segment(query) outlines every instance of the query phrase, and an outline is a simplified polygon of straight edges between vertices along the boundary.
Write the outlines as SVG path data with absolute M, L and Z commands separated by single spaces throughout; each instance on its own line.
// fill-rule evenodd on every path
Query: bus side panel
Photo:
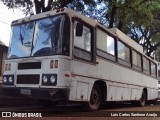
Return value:
M 72 60 L 71 63 L 71 68 L 70 66 L 71 70 L 71 73 L 74 74 L 82 76 L 85 76 L 89 78 L 94 78 L 98 77 L 97 74 L 97 66 L 95 65 L 80 61 Z
M 79 100 L 87 101 L 88 99 L 88 94 L 89 84 L 88 83 L 78 82 L 77 83 L 77 94 L 76 99 Z
M 148 94 L 147 98 L 148 96 L 147 100 L 152 100 L 158 98 L 158 90 L 153 89 L 149 88 L 147 90 Z
M 71 101 L 88 101 L 90 100 L 90 96 L 94 81 L 95 80 L 85 77 L 73 75 L 75 76 L 73 77 L 72 78 L 69 82 L 69 86 L 70 90 L 69 99 Z
M 71 73 L 78 76 L 79 78 L 74 80 L 78 81 L 82 81 L 83 83 L 90 84 L 95 84 L 93 83 L 97 80 L 102 80 L 106 81 L 107 87 L 107 101 L 115 101 L 136 100 L 140 99 L 140 98 L 142 94 L 142 90 L 145 88 L 153 88 L 155 92 L 158 88 L 156 82 L 158 81 L 154 78 L 149 76 L 142 73 L 140 73 L 128 67 L 128 68 L 116 63 L 111 62 L 100 58 L 97 58 L 97 65 L 93 65 L 88 63 L 74 60 L 71 61 Z M 152 91 L 153 94 L 151 98 L 156 98 L 157 96 L 156 92 L 153 93 Z M 80 98 L 80 93 L 83 91 L 77 93 L 79 94 L 78 96 L 76 95 L 77 98 L 73 98 L 75 99 Z M 75 93 L 73 94 L 77 94 L 75 91 L 77 91 L 77 88 L 75 88 L 74 90 Z M 84 85 L 86 86 L 85 89 L 86 90 L 88 89 L 88 85 Z M 90 88 L 87 94 L 90 96 Z M 80 86 L 83 84 L 79 84 L 78 87 L 78 88 L 82 88 Z M 108 85 L 112 85 L 112 87 L 108 87 Z M 133 89 L 134 87 L 134 90 L 130 90 Z
M 117 86 L 109 85 L 109 88 L 107 92 L 108 93 L 107 96 L 107 101 L 124 101 L 129 100 L 129 88 L 127 87 L 123 87 Z
M 69 89 L 70 87 L 69 100 L 71 101 L 75 101 L 76 99 L 76 91 L 77 81 L 73 79 L 72 79 L 70 80 L 69 81 Z
M 76 60 L 72 60 L 70 66 L 72 77 L 70 81 L 69 80 L 70 91 L 69 100 L 82 101 L 88 101 L 90 100 L 90 96 L 92 88 L 94 83 L 97 79 L 95 78 L 97 73 L 97 66 L 92 64 L 88 64 L 85 62 L 78 61 Z
M 142 95 L 142 90 L 145 88 L 149 88 L 154 90 L 148 90 L 151 91 L 156 91 L 154 92 L 150 92 L 147 94 L 152 94 L 150 98 L 149 96 L 149 99 L 155 99 L 157 97 L 158 83 L 156 79 L 156 78 L 149 76 L 143 73 L 139 73 L 138 71 L 132 70 L 129 66 L 128 68 L 116 63 L 116 64 L 112 62 L 107 61 L 100 58 L 97 58 L 97 62 L 100 64 L 97 64 L 98 70 L 97 76 L 102 79 L 112 81 L 112 83 L 117 83 L 116 85 L 123 87 L 135 88 L 136 88 L 138 93 L 138 90 L 140 93 L 140 94 L 136 94 L 134 94 L 138 96 L 133 96 L 131 96 L 131 92 L 128 94 L 130 94 L 130 98 L 131 100 L 135 100 L 135 97 L 137 98 L 136 99 L 140 98 L 140 95 L 141 93 Z M 141 91 L 140 91 L 137 89 L 141 89 Z M 119 92 L 118 90 L 119 94 L 121 94 L 120 91 Z M 133 93 L 136 91 L 132 91 Z M 112 101 L 114 101 L 113 99 L 112 97 Z M 111 91 L 111 90 L 109 91 L 110 93 Z M 126 93 L 126 91 L 123 92 Z M 108 93 L 108 91 L 106 92 Z
M 142 95 L 142 89 L 138 88 L 132 88 L 131 91 L 131 96 L 130 100 L 140 100 L 140 99 Z

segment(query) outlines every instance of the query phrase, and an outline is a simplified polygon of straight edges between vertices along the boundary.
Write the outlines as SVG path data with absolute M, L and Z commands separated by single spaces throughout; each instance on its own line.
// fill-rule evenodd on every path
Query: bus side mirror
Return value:
M 83 24 L 78 22 L 76 26 L 76 36 L 80 36 L 78 37 L 82 36 L 83 32 Z

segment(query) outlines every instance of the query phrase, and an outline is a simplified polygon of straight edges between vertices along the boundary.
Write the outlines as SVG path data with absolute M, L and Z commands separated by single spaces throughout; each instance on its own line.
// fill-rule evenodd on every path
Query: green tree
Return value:
M 21 8 L 22 10 L 26 15 L 33 14 L 33 6 L 35 6 L 35 10 L 36 14 L 43 12 L 49 11 L 53 8 L 60 8 L 64 7 L 73 1 L 75 0 L 48 0 L 48 2 L 46 6 L 45 4 L 45 0 L 0 0 L 7 6 L 9 7 L 7 8 L 13 8 L 11 9 L 17 8 Z
M 47 11 L 51 10 L 51 9 L 64 7 L 66 6 L 78 11 L 82 11 L 82 13 L 86 14 L 92 17 L 95 12 L 97 8 L 97 4 L 100 5 L 100 3 L 106 4 L 104 8 L 97 12 L 96 17 L 93 18 L 98 18 L 98 19 L 105 16 L 105 17 L 109 23 L 109 28 L 116 27 L 120 29 L 121 30 L 123 29 L 124 25 L 126 25 L 130 22 L 136 22 L 137 25 L 149 25 L 153 20 L 153 16 L 151 12 L 150 7 L 151 6 L 156 5 L 151 3 L 160 2 L 160 0 L 133 0 L 135 1 L 127 0 L 78 0 L 80 1 L 72 0 L 48 0 L 48 2 L 46 6 L 45 4 L 45 0 L 1 0 L 4 4 L 10 8 L 18 8 L 22 7 L 24 8 L 23 10 L 26 15 L 32 12 L 33 4 L 35 7 L 36 14 Z M 105 14 L 101 15 L 101 11 L 102 12 L 106 10 Z M 83 9 L 86 8 L 88 9 Z
M 131 23 L 131 24 L 127 26 L 127 31 L 129 32 L 127 32 L 129 36 L 142 45 L 145 50 L 147 55 L 150 56 L 152 56 L 154 51 L 155 53 L 157 49 L 158 51 L 160 44 L 160 16 L 159 18 L 160 14 L 160 2 L 158 3 L 159 2 L 155 2 L 151 4 L 153 4 L 153 6 L 150 6 L 150 9 L 153 16 L 153 20 L 150 25 L 146 26 L 142 25 L 138 25 L 138 26 L 133 23 Z

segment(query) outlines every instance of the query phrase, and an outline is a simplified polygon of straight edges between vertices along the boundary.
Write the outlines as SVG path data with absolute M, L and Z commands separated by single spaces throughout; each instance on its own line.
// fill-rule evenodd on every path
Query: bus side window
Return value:
M 99 29 L 97 29 L 97 42 L 96 40 L 97 44 L 97 48 L 102 51 L 105 52 L 106 52 L 111 55 L 115 56 L 115 42 L 114 38 L 110 36 L 106 33 L 103 31 Z
M 115 54 L 115 38 L 111 36 L 106 32 L 100 28 L 97 28 L 96 33 L 96 41 L 97 55 L 105 59 L 113 61 L 116 61 Z
M 137 70 L 138 71 L 142 71 L 142 63 L 141 62 L 142 58 L 140 54 L 134 50 L 132 50 L 132 57 L 133 69 Z
M 145 57 L 143 55 L 143 72 L 147 74 L 150 74 L 150 66 L 149 68 L 150 64 L 149 66 L 149 60 Z
M 118 62 L 123 65 L 129 67 L 131 67 L 130 54 L 130 48 L 128 47 L 123 43 L 119 41 L 118 42 L 118 46 L 117 44 L 118 50 L 117 48 L 118 52 Z
M 82 59 L 88 61 L 92 61 L 92 51 L 91 46 L 92 34 L 91 36 L 92 32 L 91 27 L 89 27 L 86 25 L 82 23 L 79 23 L 79 21 L 75 21 L 74 24 L 74 57 L 77 58 Z
M 157 72 L 156 64 L 152 62 L 151 63 L 151 76 L 156 77 L 156 72 L 157 74 L 156 70 Z

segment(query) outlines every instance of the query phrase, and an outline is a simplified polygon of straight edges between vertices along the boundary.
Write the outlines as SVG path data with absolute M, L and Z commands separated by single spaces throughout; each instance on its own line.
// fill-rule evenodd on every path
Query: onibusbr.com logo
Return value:
M 13 112 L 2 112 L 2 117 L 22 117 L 20 118 L 25 117 L 42 117 L 42 114 L 40 113 L 31 113 L 27 112 L 27 113 Z

